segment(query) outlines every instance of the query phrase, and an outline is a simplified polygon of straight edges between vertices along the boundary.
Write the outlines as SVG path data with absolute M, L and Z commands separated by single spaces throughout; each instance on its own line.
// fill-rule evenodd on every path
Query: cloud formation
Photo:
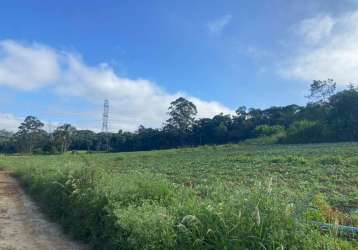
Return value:
M 60 69 L 58 63 L 58 56 L 56 52 L 45 46 L 38 44 L 34 44 L 29 48 L 10 40 L 6 40 L 4 41 L 0 41 L 0 85 L 4 85 L 22 90 L 32 90 L 51 83 L 59 78 Z
M 313 18 L 304 20 L 297 26 L 300 37 L 301 46 L 297 50 L 297 54 L 281 65 L 278 73 L 285 78 L 308 81 L 332 78 L 336 80 L 338 84 L 358 83 L 358 11 L 353 11 L 337 17 L 333 17 L 326 15 L 319 15 Z
M 4 113 L 0 113 L 0 130 L 3 129 L 10 131 L 16 131 L 18 127 L 22 121 L 22 119 L 13 115 L 14 114 Z
M 228 14 L 224 16 L 215 20 L 208 22 L 207 26 L 210 32 L 210 33 L 215 34 L 220 34 L 231 21 L 232 19 L 232 15 Z
M 294 26 L 295 29 L 298 34 L 299 35 L 303 36 L 305 41 L 310 44 L 316 44 L 320 42 L 325 38 L 329 37 L 331 34 L 332 29 L 336 22 L 336 20 L 330 16 L 326 15 L 318 15 L 318 16 L 301 21 L 299 24 Z
M 217 102 L 209 102 L 180 92 L 172 94 L 166 92 L 153 82 L 142 78 L 135 79 L 119 76 L 111 67 L 104 63 L 96 66 L 89 66 L 76 54 L 57 50 L 41 44 L 35 44 L 25 45 L 12 40 L 0 42 L 0 85 L 5 85 L 12 88 L 27 91 L 39 90 L 44 87 L 50 87 L 53 92 L 61 96 L 80 98 L 95 104 L 99 100 L 110 99 L 110 112 L 111 130 L 115 131 L 119 129 L 128 130 L 134 130 L 141 124 L 145 126 L 160 127 L 167 118 L 167 109 L 171 101 L 182 96 L 194 102 L 198 110 L 198 117 L 211 117 L 221 112 L 226 113 L 233 113 L 230 109 Z M 96 125 L 86 123 L 88 127 L 96 127 Z M 100 120 L 100 113 L 93 115 Z

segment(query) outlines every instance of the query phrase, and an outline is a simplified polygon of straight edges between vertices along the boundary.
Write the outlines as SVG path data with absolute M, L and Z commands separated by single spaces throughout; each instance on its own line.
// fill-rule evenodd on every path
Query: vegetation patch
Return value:
M 88 154 L 82 153 L 51 156 L 1 156 L 0 165 L 12 170 L 31 194 L 42 204 L 47 212 L 77 238 L 90 242 L 95 249 L 352 249 L 358 246 L 355 238 L 340 238 L 332 232 L 323 233 L 311 222 L 319 222 L 357 226 L 358 195 L 356 190 L 358 169 L 355 163 L 358 151 L 357 144 L 323 144 L 311 146 L 275 146 L 231 145 L 160 151 L 112 154 Z

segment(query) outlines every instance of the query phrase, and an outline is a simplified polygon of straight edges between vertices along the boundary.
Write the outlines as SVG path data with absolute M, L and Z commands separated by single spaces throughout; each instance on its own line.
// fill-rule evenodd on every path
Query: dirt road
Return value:
M 64 249 L 69 250 L 74 249 L 83 250 L 88 248 L 81 244 L 70 240 L 67 236 L 62 233 L 61 229 L 58 225 L 48 221 L 44 215 L 40 211 L 38 207 L 28 197 L 21 189 L 17 182 L 4 171 L 0 171 L 0 250 L 24 250 L 60 250 Z

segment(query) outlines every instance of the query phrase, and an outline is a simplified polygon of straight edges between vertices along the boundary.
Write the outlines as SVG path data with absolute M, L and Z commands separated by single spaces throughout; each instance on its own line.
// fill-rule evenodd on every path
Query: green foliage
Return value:
M 301 120 L 293 123 L 288 129 L 286 138 L 283 139 L 284 142 L 291 143 L 296 143 L 319 142 L 323 139 L 322 136 L 322 131 L 323 129 L 321 125 L 316 122 L 312 121 L 305 120 Z
M 264 145 L 279 143 L 310 143 L 348 141 L 358 141 L 358 89 L 353 86 L 336 93 L 334 80 L 329 79 L 328 81 L 314 81 L 311 87 L 311 97 L 315 100 L 304 106 L 293 105 L 271 107 L 266 109 L 239 107 L 236 111 L 236 115 L 222 113 L 210 118 L 195 119 L 197 112 L 195 105 L 191 102 L 181 97 L 172 102 L 168 110 L 169 118 L 162 128 L 148 128 L 141 126 L 134 132 L 125 132 L 121 130 L 116 133 L 97 133 L 87 130 L 77 130 L 69 124 L 60 125 L 52 134 L 40 129 L 44 126 L 37 118 L 30 116 L 26 118 L 15 135 L 0 130 L 0 153 L 63 153 L 68 150 L 76 150 L 116 152 L 177 148 L 187 146 L 212 145 L 245 142 L 245 144 Z
M 194 122 L 195 116 L 197 114 L 197 110 L 195 105 L 191 102 L 182 97 L 181 97 L 170 103 L 172 104 L 170 104 L 168 115 L 169 113 L 170 118 L 167 120 L 166 129 L 175 129 L 181 131 L 179 132 L 184 132 L 190 129 L 192 126 Z
M 355 193 L 358 168 L 356 155 L 358 151 L 358 144 L 321 144 L 310 146 L 278 146 L 236 145 L 210 146 L 161 151 L 109 154 L 68 154 L 53 156 L 0 156 L 0 165 L 6 167 L 15 173 L 26 188 L 43 206 L 47 212 L 77 238 L 87 241 L 96 249 L 333 249 L 354 249 L 357 245 L 355 240 L 347 241 L 332 234 L 323 234 L 311 224 L 312 219 L 328 223 L 337 217 L 342 222 L 355 221 L 356 213 L 353 208 L 358 208 L 358 197 Z
M 46 132 L 42 129 L 44 125 L 39 119 L 33 116 L 27 116 L 24 121 L 21 123 L 17 132 L 14 136 L 16 143 L 17 150 L 20 152 L 31 153 L 35 152 L 40 154 L 42 151 L 42 147 L 46 142 L 48 140 Z
M 283 126 L 277 125 L 272 126 L 266 125 L 260 125 L 255 128 L 255 133 L 259 136 L 271 136 L 275 134 L 282 133 L 286 130 L 285 129 Z
M 10 140 L 10 138 L 11 138 L 13 134 L 11 132 L 1 129 L 0 130 L 0 142 L 4 142 Z
M 310 95 L 307 97 L 310 98 L 312 100 L 314 100 L 322 103 L 327 101 L 329 97 L 333 95 L 336 89 L 336 84 L 333 79 L 330 79 L 322 81 L 320 80 L 314 80 L 312 84 L 310 86 Z
M 352 88 L 342 91 L 330 97 L 330 101 L 331 109 L 328 115 L 327 119 L 332 128 L 335 132 L 338 139 L 340 140 L 351 141 L 358 140 L 358 89 Z
M 56 150 L 62 153 L 63 153 L 67 151 L 70 145 L 73 135 L 76 130 L 74 127 L 69 124 L 65 124 L 58 127 L 57 128 L 54 132 L 53 134 L 54 140 L 54 146 L 58 149 Z

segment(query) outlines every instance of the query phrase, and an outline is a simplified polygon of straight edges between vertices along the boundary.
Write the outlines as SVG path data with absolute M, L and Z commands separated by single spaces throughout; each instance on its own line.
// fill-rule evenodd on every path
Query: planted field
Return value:
M 339 225 L 349 225 L 358 226 L 358 144 L 318 144 L 314 145 L 282 146 L 227 145 L 146 152 L 99 154 L 76 153 L 54 156 L 0 156 L 0 166 L 9 169 L 17 176 L 35 199 L 41 202 L 47 212 L 77 238 L 90 242 L 93 247 L 99 249 L 353 249 L 358 247 L 357 241 L 354 235 L 342 235 L 334 228 L 323 234 L 313 222 L 324 222 Z

